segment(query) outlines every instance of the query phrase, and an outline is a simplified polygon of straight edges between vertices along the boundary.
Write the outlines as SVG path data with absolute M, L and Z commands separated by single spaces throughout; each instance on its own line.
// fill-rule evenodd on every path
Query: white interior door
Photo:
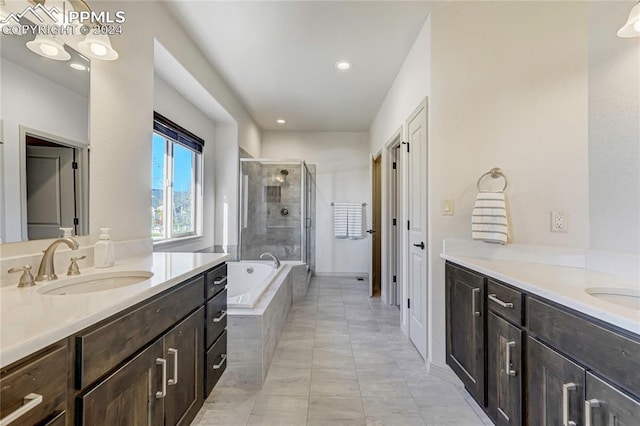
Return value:
M 408 289 L 409 337 L 422 356 L 426 358 L 427 350 L 427 243 L 427 165 L 427 124 L 426 103 L 423 103 L 407 121 L 408 143 L 407 150 L 408 202 Z
M 75 189 L 73 163 L 73 148 L 37 147 L 28 146 L 27 151 L 27 227 L 29 240 L 58 237 L 61 233 L 59 228 L 64 227 L 74 228 L 75 208 Z

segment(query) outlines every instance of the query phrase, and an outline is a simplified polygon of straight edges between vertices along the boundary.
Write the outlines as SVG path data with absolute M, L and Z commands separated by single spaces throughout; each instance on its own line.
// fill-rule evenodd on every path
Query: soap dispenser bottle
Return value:
M 100 228 L 101 234 L 98 241 L 95 245 L 94 250 L 94 266 L 97 268 L 105 268 L 113 266 L 115 262 L 115 255 L 114 246 L 109 233 L 112 228 Z

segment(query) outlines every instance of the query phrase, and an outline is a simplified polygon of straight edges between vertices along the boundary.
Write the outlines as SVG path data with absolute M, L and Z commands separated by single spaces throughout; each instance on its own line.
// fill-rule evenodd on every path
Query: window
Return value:
M 199 235 L 198 223 L 202 216 L 201 187 L 201 158 L 204 141 L 155 112 L 154 117 L 154 130 L 152 142 L 152 236 L 154 240 L 162 240 Z

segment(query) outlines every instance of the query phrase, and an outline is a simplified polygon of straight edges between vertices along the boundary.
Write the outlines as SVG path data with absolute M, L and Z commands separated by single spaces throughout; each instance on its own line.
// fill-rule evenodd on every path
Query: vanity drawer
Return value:
M 223 373 L 226 369 L 227 363 L 227 333 L 225 330 L 223 333 L 213 346 L 207 351 L 206 360 L 206 386 L 205 399 L 213 389 Z
M 206 273 L 206 298 L 209 299 L 221 291 L 226 287 L 227 283 L 227 267 L 226 263 Z
M 177 288 L 150 302 L 136 308 L 126 314 L 118 314 L 97 327 L 77 334 L 75 338 L 76 349 L 75 376 L 75 383 L 76 389 L 81 389 L 90 384 L 118 365 L 145 345 L 156 338 L 203 303 L 203 295 L 204 277 L 201 275 L 181 285 Z
M 615 382 L 637 396 L 640 396 L 640 338 L 632 338 L 612 330 L 595 320 L 591 320 L 531 297 L 527 297 L 527 321 L 530 332 L 561 352 L 571 354 L 571 357 L 588 368 Z
M 227 312 L 227 290 L 225 289 L 208 302 L 206 308 L 206 319 L 207 323 L 206 330 L 207 335 L 206 338 L 206 347 L 208 347 L 215 342 L 218 337 L 223 333 L 227 325 L 227 320 L 226 316 Z
M 494 280 L 489 279 L 487 289 L 487 305 L 490 310 L 497 313 L 506 319 L 517 325 L 523 325 L 523 312 L 522 308 L 523 302 L 523 294 L 516 290 L 506 286 Z
M 54 420 L 60 416 L 66 408 L 67 376 L 67 345 L 55 347 L 32 361 L 2 373 L 0 380 L 0 419 L 6 420 L 13 412 L 17 416 L 16 411 L 24 407 L 25 412 L 14 419 L 13 425 L 48 424 L 58 424 Z M 26 405 L 34 407 L 27 410 Z M 24 399 L 30 394 L 30 400 Z M 41 398 L 41 402 L 35 402 Z

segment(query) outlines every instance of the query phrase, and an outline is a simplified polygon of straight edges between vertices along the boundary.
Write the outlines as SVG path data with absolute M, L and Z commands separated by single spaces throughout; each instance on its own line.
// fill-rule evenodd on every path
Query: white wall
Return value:
M 635 265 L 637 270 L 640 254 L 640 38 L 624 39 L 618 38 L 615 33 L 625 20 L 634 2 L 623 2 L 601 3 L 596 2 L 589 5 L 589 141 L 590 233 L 592 250 L 636 254 Z
M 21 241 L 21 194 L 20 171 L 25 156 L 20 154 L 20 134 L 19 127 L 23 126 L 82 143 L 88 144 L 88 101 L 87 97 L 55 83 L 12 62 L 2 59 L 2 77 L 0 89 L 0 102 L 3 106 L 2 112 L 4 145 L 4 187 L 6 214 L 4 228 L 5 234 L 0 236 L 1 241 Z
M 508 195 L 514 243 L 579 248 L 588 246 L 588 137 L 587 8 L 585 4 L 565 2 L 452 2 L 437 8 L 432 14 L 432 90 L 430 100 L 430 200 L 431 204 L 430 319 L 430 360 L 437 365 L 445 365 L 445 345 L 444 261 L 439 258 L 443 237 L 470 238 L 470 218 L 478 176 L 495 166 L 501 167 L 509 180 Z M 550 233 L 549 216 L 552 208 L 569 214 L 569 232 L 564 234 Z M 442 199 L 454 199 L 456 216 L 440 216 L 438 210 Z
M 197 251 L 214 245 L 214 218 L 215 196 L 214 176 L 215 164 L 215 140 L 216 126 L 205 114 L 187 100 L 159 76 L 154 75 L 154 110 L 205 140 L 204 149 L 202 155 L 203 177 L 202 195 L 203 207 L 202 230 L 202 237 L 195 241 L 191 241 L 186 244 L 165 246 L 155 248 L 163 251 L 180 250 Z
M 316 164 L 316 207 L 316 274 L 325 274 L 356 273 L 366 275 L 369 270 L 371 255 L 369 239 L 355 240 L 334 239 L 332 226 L 333 211 L 331 202 L 370 202 L 370 159 L 367 133 L 353 132 L 288 132 L 264 131 L 262 142 L 262 157 L 277 160 L 305 160 L 308 164 Z M 368 218 L 366 226 L 371 226 Z

